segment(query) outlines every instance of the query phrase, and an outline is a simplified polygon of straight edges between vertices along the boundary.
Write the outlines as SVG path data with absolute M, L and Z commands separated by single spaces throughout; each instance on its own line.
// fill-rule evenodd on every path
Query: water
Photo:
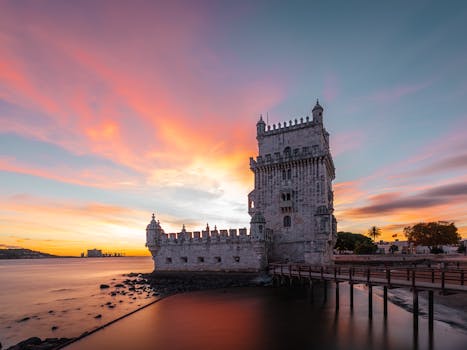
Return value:
M 435 321 L 434 336 L 430 342 L 427 319 L 419 319 L 418 336 L 414 335 L 412 314 L 392 304 L 388 305 L 388 320 L 384 320 L 381 299 L 375 295 L 373 299 L 373 320 L 368 319 L 367 296 L 365 291 L 355 290 L 354 299 L 355 307 L 354 312 L 350 311 L 347 299 L 348 288 L 342 283 L 341 288 L 340 309 L 336 312 L 334 301 L 334 291 L 331 284 L 325 300 L 323 290 L 316 289 L 313 302 L 303 293 L 282 289 L 264 288 L 244 288 L 186 293 L 169 297 L 69 346 L 66 350 L 105 349 L 131 349 L 140 350 L 148 349 L 195 350 L 199 349 L 248 350 L 303 349 L 341 349 L 345 350 L 368 349 L 437 349 L 450 350 L 465 349 L 467 334 L 444 323 Z
M 131 272 L 139 272 L 144 273 L 153 271 L 153 263 L 151 257 L 128 257 L 124 258 L 93 258 L 85 259 L 79 258 L 19 260 L 0 260 L 0 341 L 5 348 L 31 336 L 48 337 L 75 337 L 88 330 L 96 328 L 153 300 L 153 298 L 147 298 L 147 294 L 136 294 L 130 297 L 124 296 L 111 297 L 109 293 L 114 289 L 99 289 L 100 284 L 116 284 L 127 278 L 122 275 Z M 109 301 L 117 306 L 111 309 L 104 305 Z M 27 321 L 17 322 L 25 317 L 30 317 Z M 102 314 L 102 318 L 94 318 L 97 314 Z M 53 325 L 59 328 L 52 332 Z
M 329 284 L 326 299 L 322 288 L 316 287 L 313 302 L 301 291 L 272 288 L 245 288 L 196 292 L 177 295 L 165 299 L 75 343 L 67 349 L 199 349 L 342 349 L 346 350 L 363 349 L 464 349 L 467 342 L 467 333 L 442 322 L 434 321 L 434 335 L 430 341 L 427 318 L 419 317 L 418 334 L 414 332 L 412 314 L 393 304 L 389 304 L 389 318 L 384 322 L 381 298 L 375 293 L 373 297 L 373 320 L 368 320 L 367 295 L 365 290 L 355 289 L 354 312 L 350 311 L 348 301 L 348 285 L 343 282 L 340 286 L 340 307 L 336 313 L 333 284 Z M 99 290 L 100 283 L 115 284 L 125 279 L 122 275 L 131 272 L 151 272 L 153 265 L 150 257 L 137 258 L 6 260 L 0 260 L 0 341 L 5 348 L 31 336 L 48 337 L 75 337 L 87 330 L 93 329 L 154 300 L 143 295 L 136 295 L 137 299 L 109 296 L 110 290 Z M 116 304 L 115 309 L 109 309 L 104 305 L 109 300 Z M 26 322 L 16 322 L 25 317 L 31 317 Z M 94 319 L 95 314 L 103 314 L 101 319 Z M 58 330 L 52 331 L 51 326 L 58 326 Z

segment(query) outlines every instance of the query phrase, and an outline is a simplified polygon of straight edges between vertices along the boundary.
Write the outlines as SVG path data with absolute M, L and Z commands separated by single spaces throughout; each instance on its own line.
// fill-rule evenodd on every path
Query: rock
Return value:
M 37 337 L 31 337 L 21 342 L 16 345 L 19 349 L 23 348 L 30 347 L 33 345 L 38 345 L 42 343 L 41 339 Z
M 115 292 L 111 292 L 110 294 L 111 296 L 115 296 L 118 294 Z
M 54 310 L 49 310 L 48 313 L 50 314 L 54 313 Z
M 29 317 L 25 317 L 22 319 L 17 321 L 18 323 L 27 321 L 31 318 Z
M 111 304 L 112 305 L 108 305 L 108 308 L 115 308 L 115 305 Z
M 111 287 L 109 285 L 105 284 L 101 284 L 100 287 L 100 289 L 105 289 Z
M 51 329 L 53 331 L 57 330 L 58 328 L 58 326 L 52 326 Z
M 100 314 L 97 315 L 93 317 L 97 319 L 98 319 L 102 317 L 102 315 Z
M 106 303 L 106 305 L 111 305 L 113 303 L 109 301 L 109 302 Z
M 120 283 L 119 283 L 114 286 L 117 288 L 125 288 L 125 285 Z

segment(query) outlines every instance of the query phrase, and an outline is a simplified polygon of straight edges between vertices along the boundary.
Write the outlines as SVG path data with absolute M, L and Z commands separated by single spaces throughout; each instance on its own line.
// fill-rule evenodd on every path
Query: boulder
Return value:
M 111 287 L 109 285 L 105 284 L 101 284 L 100 287 L 100 289 L 105 289 Z

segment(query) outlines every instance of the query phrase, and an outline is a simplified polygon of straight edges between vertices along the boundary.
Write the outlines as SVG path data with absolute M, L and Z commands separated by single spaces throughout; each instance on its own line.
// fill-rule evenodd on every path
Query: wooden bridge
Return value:
M 414 331 L 418 332 L 418 320 L 419 310 L 418 291 L 428 291 L 428 313 L 430 337 L 433 333 L 433 323 L 434 313 L 433 300 L 435 291 L 445 294 L 452 293 L 467 293 L 466 279 L 467 275 L 467 269 L 458 265 L 446 268 L 422 266 L 406 266 L 402 267 L 392 266 L 333 265 L 329 266 L 317 266 L 294 264 L 269 264 L 269 271 L 275 285 L 293 285 L 298 283 L 309 287 L 312 293 L 315 282 L 323 282 L 326 296 L 327 290 L 327 281 L 333 281 L 336 286 L 336 309 L 339 309 L 339 283 L 346 282 L 350 284 L 350 310 L 354 310 L 353 285 L 358 284 L 364 284 L 368 286 L 368 317 L 372 319 L 373 307 L 372 286 L 383 286 L 383 310 L 384 318 L 387 318 L 388 309 L 387 304 L 388 296 L 387 292 L 388 288 L 406 288 L 413 291 L 413 307 Z

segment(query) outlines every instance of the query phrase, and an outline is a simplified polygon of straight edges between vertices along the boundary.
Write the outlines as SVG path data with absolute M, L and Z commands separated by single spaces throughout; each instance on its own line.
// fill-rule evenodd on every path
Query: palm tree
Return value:
M 373 242 L 374 240 L 376 243 L 376 238 L 381 235 L 381 230 L 380 228 L 376 226 L 373 226 L 368 230 L 367 235 L 373 238 Z

